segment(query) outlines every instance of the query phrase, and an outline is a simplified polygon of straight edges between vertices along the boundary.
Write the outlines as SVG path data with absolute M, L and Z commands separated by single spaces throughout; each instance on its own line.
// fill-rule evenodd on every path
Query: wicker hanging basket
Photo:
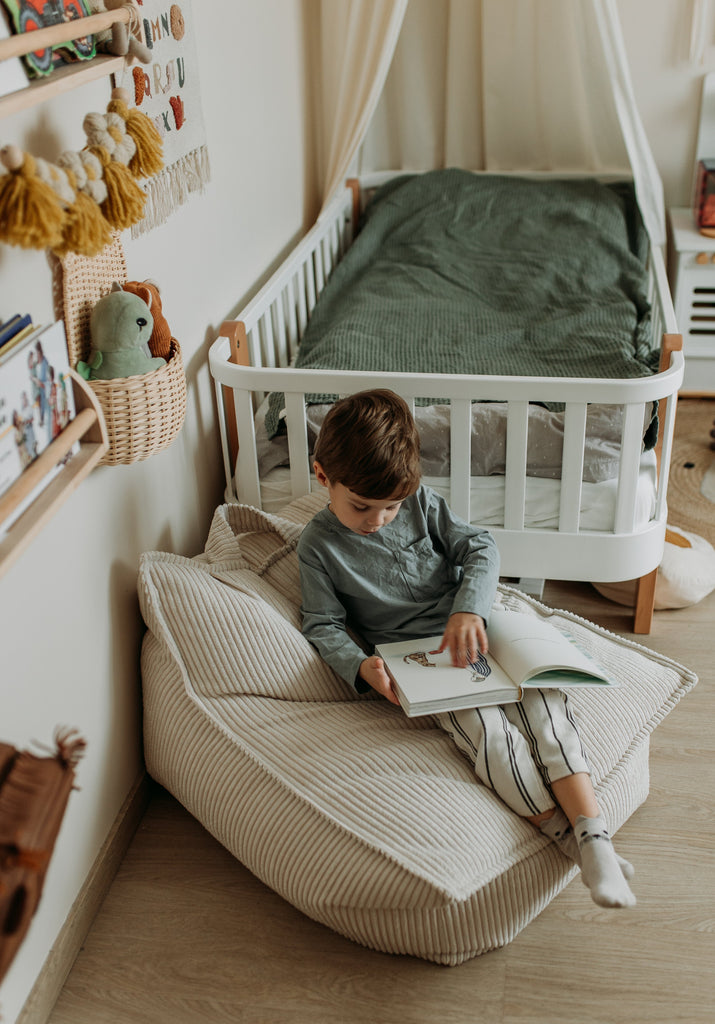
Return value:
M 87 382 L 96 396 L 105 417 L 109 446 L 99 465 L 129 464 L 146 459 L 169 445 L 177 435 L 184 421 L 186 409 L 186 380 L 179 342 L 172 339 L 169 359 L 163 367 L 146 374 L 108 380 L 91 380 Z M 115 234 L 114 241 L 93 259 L 70 253 L 59 261 L 59 278 L 56 282 L 56 303 L 61 305 L 61 315 L 64 320 L 70 361 L 74 368 L 79 360 L 88 361 L 91 345 L 89 323 L 92 309 L 99 299 L 110 292 L 114 281 L 127 281 L 126 263 L 119 236 Z

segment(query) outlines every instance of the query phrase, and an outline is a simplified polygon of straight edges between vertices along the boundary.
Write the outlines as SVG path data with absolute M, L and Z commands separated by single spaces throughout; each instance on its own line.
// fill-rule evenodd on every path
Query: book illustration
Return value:
M 0 494 L 4 492 L 59 434 L 74 416 L 74 401 L 71 383 L 68 374 L 69 364 L 63 328 L 60 322 L 49 327 L 37 329 L 0 364 Z
M 487 678 L 491 673 L 491 667 L 485 655 L 478 651 L 476 659 L 468 659 L 468 666 L 472 673 L 472 680 L 476 681 L 481 678 Z M 406 664 L 414 663 L 426 667 L 437 668 L 437 662 L 429 660 L 430 655 L 434 655 L 436 652 L 415 651 L 405 656 L 403 660 Z
M 23 33 L 84 18 L 92 13 L 86 0 L 0 0 L 8 13 L 13 30 L 17 33 Z M 83 35 L 75 39 L 38 50 L 23 56 L 30 76 L 35 77 L 47 75 L 56 67 L 64 63 L 90 59 L 96 54 L 94 35 Z

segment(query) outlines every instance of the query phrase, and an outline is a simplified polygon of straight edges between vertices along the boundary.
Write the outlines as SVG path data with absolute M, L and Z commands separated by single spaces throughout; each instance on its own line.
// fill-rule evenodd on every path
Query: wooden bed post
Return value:
M 636 581 L 633 632 L 637 634 L 646 634 L 650 633 L 654 608 L 655 592 L 657 573 L 657 568 Z M 662 338 L 659 372 L 666 371 L 670 367 L 671 356 L 673 352 L 682 350 L 683 344 L 682 334 L 664 334 Z M 670 399 L 664 399 L 659 410 L 660 429 L 655 448 L 658 470 L 661 464 L 665 410 Z M 673 399 L 677 402 L 677 396 Z
M 664 334 L 662 338 L 659 368 L 659 372 L 663 372 L 669 368 L 672 353 L 676 351 L 682 351 L 683 345 L 683 339 L 681 334 Z M 660 469 L 663 439 L 663 430 L 660 429 L 655 449 L 657 459 L 658 469 Z M 661 424 L 664 423 L 664 415 L 669 399 L 665 399 L 660 402 L 664 409 L 659 410 L 659 417 Z M 675 399 L 677 402 L 677 395 Z
M 347 188 L 351 189 L 352 195 L 352 218 L 353 238 L 357 233 L 359 228 L 360 214 L 360 184 L 358 178 L 348 178 L 345 183 Z
M 227 338 L 230 344 L 230 356 L 229 361 L 237 365 L 250 366 L 248 353 L 247 334 L 244 322 L 235 320 L 227 320 L 222 322 L 219 331 L 219 336 Z M 233 464 L 237 456 L 239 444 L 236 425 L 235 404 L 232 389 L 224 385 L 223 390 L 230 458 Z

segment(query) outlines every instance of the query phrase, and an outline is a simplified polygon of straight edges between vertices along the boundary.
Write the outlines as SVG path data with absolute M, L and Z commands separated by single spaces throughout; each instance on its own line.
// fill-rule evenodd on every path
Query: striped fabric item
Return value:
M 368 947 L 452 965 L 510 941 L 560 891 L 572 875 L 572 867 L 542 835 L 514 815 L 475 779 L 469 764 L 430 718 L 407 719 L 398 708 L 370 695 L 360 697 L 332 674 L 299 632 L 296 538 L 320 499 L 305 498 L 277 518 L 243 506 L 222 506 L 215 514 L 205 552 L 193 560 L 160 552 L 143 555 L 139 580 L 141 606 L 148 629 L 142 652 L 146 761 L 149 772 L 255 875 L 311 918 Z M 609 692 L 585 691 L 573 699 L 604 813 L 612 829 L 618 828 L 648 796 L 648 735 L 696 681 L 694 674 L 672 661 L 564 612 L 554 612 L 508 587 L 500 587 L 497 601 L 506 607 L 548 617 L 556 627 L 571 632 L 622 684 Z

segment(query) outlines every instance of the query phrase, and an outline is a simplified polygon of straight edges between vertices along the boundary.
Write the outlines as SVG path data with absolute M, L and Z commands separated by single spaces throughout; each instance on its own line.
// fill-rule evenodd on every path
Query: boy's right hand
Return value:
M 394 704 L 400 704 L 392 685 L 390 678 L 385 669 L 383 660 L 374 655 L 362 661 L 359 671 L 359 676 L 377 692 Z

